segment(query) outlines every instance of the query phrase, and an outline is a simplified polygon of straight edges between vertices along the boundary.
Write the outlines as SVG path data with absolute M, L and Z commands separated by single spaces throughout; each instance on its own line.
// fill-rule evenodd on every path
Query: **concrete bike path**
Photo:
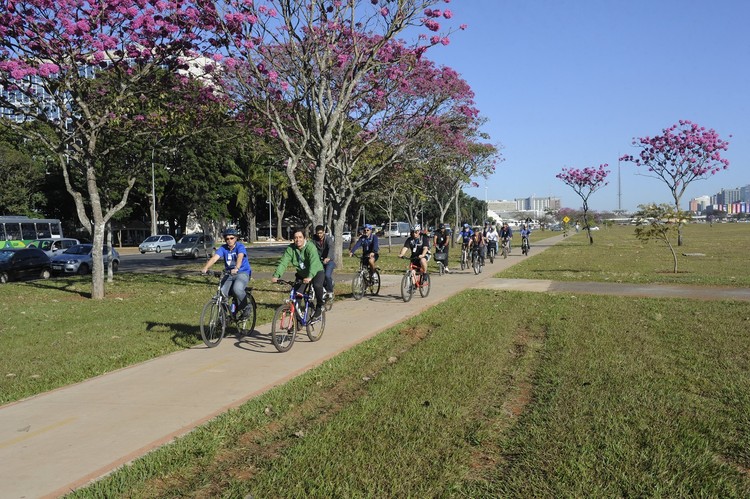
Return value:
M 384 276 L 380 296 L 367 296 L 360 301 L 340 300 L 328 315 L 325 334 L 319 342 L 311 343 L 303 333 L 289 352 L 280 355 L 270 343 L 270 324 L 257 326 L 255 335 L 239 340 L 230 335 L 215 349 L 197 346 L 73 385 L 0 407 L 0 498 L 58 497 L 96 479 L 189 431 L 224 412 L 277 386 L 390 327 L 431 307 L 468 288 L 478 288 L 542 292 L 593 293 L 633 296 L 750 300 L 750 289 L 604 283 L 579 283 L 491 278 L 493 274 L 523 260 L 516 248 L 509 259 L 498 259 L 479 276 L 468 270 L 443 276 L 433 275 L 431 293 L 426 299 L 417 295 L 407 304 L 400 299 L 400 275 Z M 534 243 L 532 254 L 543 251 L 564 238 L 558 235 Z
M 379 296 L 367 296 L 359 301 L 339 300 L 328 314 L 325 333 L 320 341 L 311 344 L 303 333 L 289 352 L 278 354 L 270 341 L 270 324 L 256 326 L 255 334 L 239 340 L 229 335 L 217 348 L 209 349 L 202 345 L 145 362 L 85 381 L 0 407 L 0 498 L 59 497 L 96 479 L 189 431 L 224 412 L 285 382 L 386 329 L 422 312 L 461 291 L 491 279 L 491 275 L 522 260 L 517 249 L 509 259 L 497 259 L 478 276 L 469 270 L 442 276 L 433 275 L 430 296 L 421 299 L 418 292 L 410 302 L 404 303 L 400 296 L 400 275 L 384 276 Z M 532 251 L 540 253 L 563 238 L 559 235 L 535 243 Z M 109 333 L 116 334 L 118 325 L 114 325 Z M 454 263 L 457 256 L 454 251 L 451 256 Z

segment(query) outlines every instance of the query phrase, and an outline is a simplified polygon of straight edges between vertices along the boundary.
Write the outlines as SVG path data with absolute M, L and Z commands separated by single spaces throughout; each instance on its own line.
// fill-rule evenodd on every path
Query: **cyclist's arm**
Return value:
M 379 252 L 379 241 L 377 235 L 373 235 L 373 245 L 370 252 L 374 254 Z
M 210 267 L 214 265 L 219 259 L 219 255 L 215 253 L 206 263 L 203 267 L 201 271 L 202 273 L 206 273 Z
M 289 245 L 285 250 L 274 273 L 272 278 L 272 282 L 276 282 L 284 273 L 288 265 L 292 259 L 292 249 Z
M 353 256 L 353 254 L 362 244 L 362 240 L 360 237 L 354 245 L 350 250 L 350 256 Z

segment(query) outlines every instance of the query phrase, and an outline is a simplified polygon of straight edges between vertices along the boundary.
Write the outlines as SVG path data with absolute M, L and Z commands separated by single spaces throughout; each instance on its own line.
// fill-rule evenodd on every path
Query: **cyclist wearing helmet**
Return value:
M 408 248 L 411 252 L 411 260 L 412 264 L 420 266 L 422 273 L 427 273 L 427 263 L 429 259 L 429 250 L 430 244 L 428 236 L 420 231 L 420 227 L 416 226 L 411 229 L 411 235 L 405 242 L 398 257 L 403 258 Z
M 433 244 L 436 254 L 436 261 L 439 259 L 438 254 L 443 254 L 445 255 L 442 260 L 445 272 L 450 273 L 448 266 L 448 252 L 450 244 L 450 237 L 447 233 L 444 224 L 440 224 L 438 230 L 434 235 L 433 240 Z
M 379 244 L 377 235 L 373 232 L 373 225 L 367 224 L 364 227 L 364 233 L 359 238 L 356 243 L 351 249 L 349 254 L 351 258 L 358 248 L 363 247 L 362 260 L 363 264 L 367 264 L 370 270 L 370 277 L 372 278 L 376 268 L 375 263 L 378 259 L 379 255 Z
M 238 240 L 238 234 L 236 230 L 232 228 L 226 228 L 222 234 L 226 243 L 217 249 L 215 253 L 206 263 L 201 271 L 204 274 L 208 272 L 209 268 L 215 264 L 219 259 L 223 259 L 226 270 L 231 271 L 223 279 L 221 291 L 227 296 L 229 296 L 230 290 L 238 304 L 238 310 L 241 314 L 245 314 L 246 300 L 246 294 L 245 289 L 249 282 L 251 274 L 251 270 L 246 249 L 243 243 Z
M 468 223 L 464 223 L 462 231 L 459 232 L 456 240 L 462 240 L 462 250 L 468 247 L 469 242 L 471 238 L 474 233 L 470 227 Z

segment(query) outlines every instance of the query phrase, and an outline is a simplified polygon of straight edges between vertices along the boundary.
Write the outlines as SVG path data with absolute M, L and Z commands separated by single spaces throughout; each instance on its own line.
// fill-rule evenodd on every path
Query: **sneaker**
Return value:
M 372 274 L 371 277 L 371 279 L 373 283 L 377 283 L 379 280 L 378 274 Z
M 316 308 L 313 315 L 311 319 L 311 322 L 315 322 L 320 320 L 322 316 L 322 309 L 320 308 Z
M 449 273 L 450 275 L 451 271 L 449 268 L 445 267 L 444 270 L 445 273 Z

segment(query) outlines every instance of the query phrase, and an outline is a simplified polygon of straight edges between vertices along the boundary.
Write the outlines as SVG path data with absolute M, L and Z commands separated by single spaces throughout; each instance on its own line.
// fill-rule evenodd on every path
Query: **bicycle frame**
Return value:
M 290 304 L 293 313 L 300 322 L 300 325 L 305 326 L 309 324 L 310 310 L 310 305 L 314 298 L 314 290 L 310 282 L 304 285 L 304 291 L 297 291 L 296 289 L 300 282 L 301 281 L 288 281 L 278 280 L 279 283 L 290 285 L 289 297 L 284 301 Z M 300 313 L 299 307 L 300 307 L 299 299 L 302 299 L 304 304 L 304 313 Z

